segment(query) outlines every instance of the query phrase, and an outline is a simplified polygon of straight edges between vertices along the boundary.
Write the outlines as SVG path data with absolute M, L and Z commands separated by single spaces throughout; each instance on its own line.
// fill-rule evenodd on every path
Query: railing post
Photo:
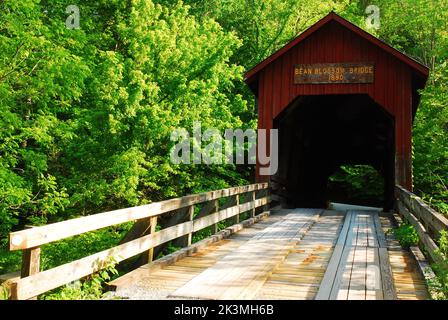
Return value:
M 215 201 L 214 199 L 215 207 L 215 212 L 218 212 L 219 210 L 219 202 L 217 198 Z M 218 231 L 218 223 L 215 223 L 213 226 L 213 234 L 216 234 Z
M 28 277 L 29 276 L 40 272 L 40 254 L 41 250 L 40 247 L 34 247 L 36 248 L 32 248 L 23 250 L 22 256 L 21 277 L 22 278 Z
M 194 214 L 194 210 L 195 206 L 193 205 L 192 204 L 189 208 L 189 220 L 193 225 Z M 192 235 L 193 235 L 191 231 L 188 235 L 188 245 L 189 247 L 192 243 Z
M 236 216 L 236 224 L 239 224 L 240 222 L 240 212 L 241 214 L 239 207 L 238 210 L 238 214 Z M 235 197 L 237 198 L 235 198 L 236 200 L 236 206 L 239 206 L 240 204 L 240 196 L 238 193 Z
M 268 184 L 268 188 L 265 189 L 265 190 L 267 201 L 266 205 L 263 206 L 263 211 L 266 212 L 270 210 L 270 200 L 271 194 L 270 189 Z
M 254 206 L 251 212 L 251 214 L 252 218 L 254 218 L 256 214 L 255 202 L 256 200 L 256 191 L 253 191 L 251 195 L 252 195 L 252 199 L 253 205 Z
M 36 274 L 40 272 L 40 258 L 41 248 L 39 247 L 32 248 L 26 249 L 22 251 L 21 275 L 21 278 L 23 278 Z M 17 293 L 17 287 L 14 283 L 11 287 L 11 300 L 18 300 Z M 37 300 L 37 297 L 33 297 L 28 300 Z M 26 229 L 31 229 L 31 226 L 27 226 Z
M 150 234 L 154 234 L 156 231 L 157 222 L 158 218 L 157 216 L 150 218 Z M 152 247 L 148 252 L 148 263 L 151 263 L 154 259 L 154 247 Z
M 40 272 L 40 254 L 41 250 L 39 246 L 32 248 L 26 249 L 22 251 L 21 277 L 22 278 L 28 277 L 29 276 Z M 34 227 L 32 226 L 25 226 L 25 229 L 31 229 Z

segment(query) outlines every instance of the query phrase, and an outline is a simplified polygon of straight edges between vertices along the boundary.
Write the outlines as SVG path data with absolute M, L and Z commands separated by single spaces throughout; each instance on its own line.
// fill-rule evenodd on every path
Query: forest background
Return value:
M 341 0 L 186 0 L 182 2 L 157 0 L 0 0 L 0 274 L 17 270 L 20 265 L 20 253 L 7 252 L 8 233 L 29 225 L 40 225 L 119 208 L 135 206 L 193 193 L 252 183 L 254 167 L 225 165 L 201 166 L 173 165 L 170 161 L 170 134 L 176 127 L 191 128 L 193 121 L 201 121 L 203 126 L 224 130 L 228 128 L 256 128 L 257 117 L 254 98 L 243 81 L 243 74 L 330 12 L 335 12 L 429 67 L 431 71 L 414 124 L 413 149 L 415 192 L 443 214 L 448 213 L 448 0 L 359 1 Z M 117 243 L 126 230 L 118 227 L 83 236 L 74 242 L 62 242 L 48 247 L 42 263 L 44 269 Z M 373 183 L 371 170 L 355 166 L 342 168 L 332 181 L 341 182 L 351 194 L 361 193 L 365 183 Z M 80 7 L 80 29 L 69 29 L 66 25 L 68 4 Z M 372 4 L 380 7 L 380 28 L 368 27 L 366 8 Z

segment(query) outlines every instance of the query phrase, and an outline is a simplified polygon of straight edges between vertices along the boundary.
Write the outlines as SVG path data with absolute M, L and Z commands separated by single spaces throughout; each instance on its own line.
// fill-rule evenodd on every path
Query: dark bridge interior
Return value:
M 384 179 L 384 210 L 392 209 L 393 203 L 395 138 L 393 117 L 367 95 L 320 95 L 299 97 L 286 108 L 274 121 L 274 127 L 279 129 L 279 170 L 272 180 L 273 193 L 279 197 L 283 207 L 309 207 L 326 208 L 329 200 L 328 189 L 329 178 L 343 165 L 370 165 L 378 171 Z M 369 184 L 364 187 L 369 189 Z

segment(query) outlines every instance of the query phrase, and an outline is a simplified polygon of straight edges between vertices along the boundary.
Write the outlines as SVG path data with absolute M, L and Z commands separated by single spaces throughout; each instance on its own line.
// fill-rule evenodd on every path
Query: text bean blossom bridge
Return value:
M 23 250 L 22 271 L 17 277 L 4 277 L 10 285 L 11 299 L 29 299 L 107 268 L 112 263 L 120 263 L 121 269 L 132 270 L 110 283 L 115 296 L 132 299 L 316 299 L 320 300 L 381 299 L 429 299 L 427 283 L 434 275 L 428 268 L 428 263 L 437 261 L 436 249 L 441 230 L 448 230 L 448 221 L 412 193 L 412 124 L 420 99 L 418 91 L 424 87 L 428 76 L 427 68 L 335 14 L 331 13 L 246 74 L 246 81 L 257 98 L 260 129 L 275 129 L 279 130 L 278 171 L 267 177 L 259 174 L 264 164 L 257 164 L 257 184 L 192 195 L 137 207 L 107 212 L 10 233 L 10 250 Z M 382 209 L 342 205 L 328 206 L 327 181 L 342 165 L 372 165 L 384 179 L 384 204 Z M 85 233 L 130 222 L 135 224 L 117 246 L 48 270 L 40 270 L 41 246 Z M 390 231 L 402 220 L 414 225 L 420 240 L 419 247 L 403 249 Z M 159 254 L 169 245 L 183 248 L 159 259 Z

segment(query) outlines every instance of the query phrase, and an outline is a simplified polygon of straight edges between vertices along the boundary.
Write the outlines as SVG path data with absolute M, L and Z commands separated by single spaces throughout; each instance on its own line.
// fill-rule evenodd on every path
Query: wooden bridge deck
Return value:
M 118 285 L 115 295 L 130 299 L 322 299 L 428 299 L 425 281 L 418 271 L 415 263 L 386 231 L 392 227 L 390 218 L 374 212 L 362 211 L 329 211 L 305 209 L 279 210 L 267 218 L 225 239 L 208 246 L 191 255 L 159 269 L 149 269 L 145 266 L 116 281 Z

